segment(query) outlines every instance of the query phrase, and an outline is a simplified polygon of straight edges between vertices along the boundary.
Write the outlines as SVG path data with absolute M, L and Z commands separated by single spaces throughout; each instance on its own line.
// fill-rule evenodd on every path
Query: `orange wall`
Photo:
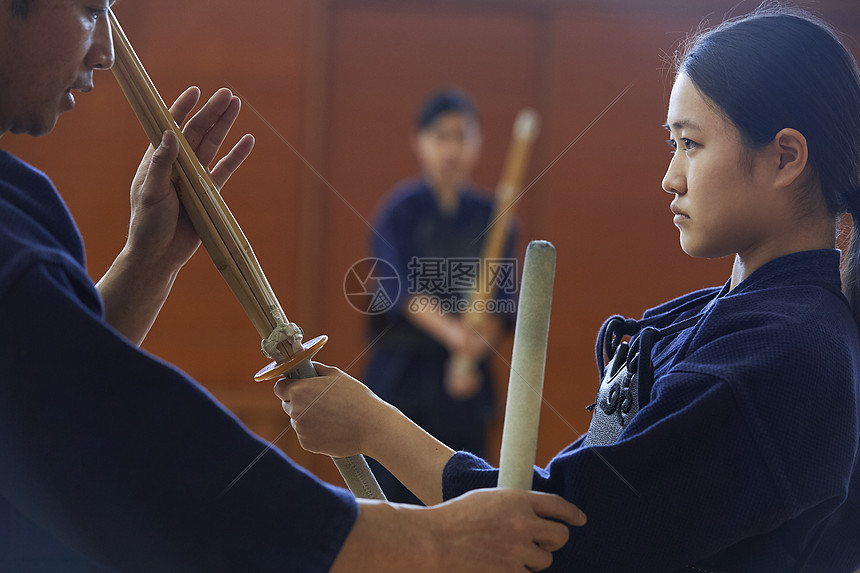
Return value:
M 486 146 L 475 180 L 492 189 L 500 172 L 514 115 L 523 106 L 533 106 L 542 114 L 543 128 L 528 179 L 541 175 L 517 208 L 521 234 L 520 255 L 529 239 L 550 239 L 559 251 L 546 379 L 547 408 L 543 410 L 538 459 L 542 463 L 587 428 L 596 382 L 592 343 L 601 321 L 613 312 L 635 316 L 646 308 L 691 289 L 723 283 L 731 262 L 691 260 L 680 251 L 660 181 L 668 159 L 662 127 L 670 82 L 660 57 L 707 15 L 718 21 L 738 0 L 667 0 L 657 3 L 617 0 L 577 2 L 544 0 L 330 1 L 187 2 L 181 12 L 168 0 L 119 4 L 116 15 L 166 100 L 192 82 L 207 92 L 230 84 L 248 103 L 231 142 L 248 130 L 257 136 L 257 150 L 224 191 L 225 198 L 244 229 L 288 315 L 312 336 L 325 332 L 332 340 L 319 358 L 361 375 L 364 319 L 347 304 L 341 288 L 348 266 L 367 255 L 368 229 L 352 210 L 371 220 L 381 197 L 396 180 L 413 175 L 417 167 L 407 144 L 413 115 L 428 89 L 457 83 L 472 92 L 481 110 Z M 46 170 L 63 193 L 85 236 L 91 276 L 99 278 L 124 243 L 128 214 L 127 188 L 146 140 L 110 73 L 99 73 L 94 94 L 79 97 L 77 111 L 63 117 L 54 133 L 45 139 L 3 136 L 0 145 Z M 202 251 L 189 263 L 144 346 L 193 375 L 265 438 L 273 439 L 289 427 L 267 385 L 255 385 L 249 378 L 263 363 L 257 334 Z M 815 8 L 840 29 L 860 41 L 860 10 L 854 0 L 821 0 Z M 338 482 L 330 461 L 301 452 L 290 432 L 276 443 L 319 476 Z M 500 393 L 508 380 L 503 360 L 496 360 Z M 327 181 L 322 182 L 289 147 L 295 148 Z M 757 1 L 735 7 L 734 14 L 753 8 Z M 510 356 L 510 340 L 500 354 Z

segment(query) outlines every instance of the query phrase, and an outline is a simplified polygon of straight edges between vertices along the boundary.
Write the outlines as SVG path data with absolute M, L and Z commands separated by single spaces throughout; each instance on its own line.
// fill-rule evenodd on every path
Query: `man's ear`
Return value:
M 772 144 L 775 155 L 778 160 L 775 183 L 782 187 L 791 185 L 803 174 L 808 162 L 808 151 L 806 139 L 800 131 L 790 128 L 785 128 L 777 133 Z

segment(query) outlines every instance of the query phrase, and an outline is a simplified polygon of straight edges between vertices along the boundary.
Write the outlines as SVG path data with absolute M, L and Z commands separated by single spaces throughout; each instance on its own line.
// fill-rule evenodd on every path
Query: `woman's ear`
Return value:
M 781 187 L 792 185 L 802 174 L 808 163 L 808 151 L 806 139 L 799 131 L 791 128 L 785 128 L 777 133 L 773 142 L 773 149 L 778 159 L 777 170 L 775 174 L 775 183 Z

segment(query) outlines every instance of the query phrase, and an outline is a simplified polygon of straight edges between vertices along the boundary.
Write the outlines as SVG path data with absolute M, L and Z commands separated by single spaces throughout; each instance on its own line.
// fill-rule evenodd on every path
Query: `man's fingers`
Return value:
M 158 147 L 152 154 L 152 158 L 146 176 L 146 180 L 157 181 L 161 180 L 169 181 L 173 163 L 174 163 L 178 155 L 178 140 L 173 132 L 168 130 L 163 134 L 161 143 Z M 157 202 L 161 200 L 162 196 L 150 196 L 146 198 L 151 202 Z
M 561 523 L 547 520 L 543 520 L 535 535 L 534 540 L 539 546 L 551 552 L 559 549 L 565 545 L 569 539 L 570 533 L 568 526 Z
M 241 106 L 241 101 L 228 90 L 224 90 L 230 94 L 230 98 L 225 109 L 216 117 L 214 122 L 208 127 L 199 144 L 195 146 L 195 152 L 201 158 L 201 162 L 206 165 L 212 161 L 216 156 L 221 145 L 232 127 L 240 112 Z M 189 126 L 193 123 L 189 121 Z
M 235 97 L 229 89 L 221 88 L 213 94 L 209 100 L 187 123 L 183 129 L 184 135 L 204 166 L 208 165 L 215 157 L 223 140 L 239 113 L 240 107 L 239 99 Z
M 188 115 L 200 99 L 200 89 L 194 86 L 188 88 L 178 97 L 170 108 L 170 112 L 177 124 L 182 125 Z
M 237 143 L 228 154 L 223 157 L 216 165 L 211 174 L 212 181 L 219 189 L 222 188 L 232 175 L 250 154 L 254 146 L 255 141 L 252 135 L 246 134 Z
M 533 544 L 526 552 L 524 559 L 525 565 L 528 571 L 541 571 L 550 567 L 552 563 L 552 556 L 551 552 Z
M 542 517 L 556 519 L 575 526 L 580 526 L 585 524 L 587 519 L 584 513 L 574 505 L 557 495 L 538 492 L 529 492 L 529 498 L 536 514 Z
M 189 119 L 182 130 L 183 134 L 202 165 L 206 167 L 214 160 L 223 142 L 238 116 L 241 106 L 240 100 L 227 88 L 221 88 L 213 94 L 203 107 Z M 220 189 L 250 154 L 254 144 L 254 138 L 250 135 L 245 135 L 239 141 L 216 165 L 211 174 L 213 182 Z M 171 113 L 177 123 L 181 125 L 200 99 L 200 89 L 191 86 L 181 94 L 170 108 Z

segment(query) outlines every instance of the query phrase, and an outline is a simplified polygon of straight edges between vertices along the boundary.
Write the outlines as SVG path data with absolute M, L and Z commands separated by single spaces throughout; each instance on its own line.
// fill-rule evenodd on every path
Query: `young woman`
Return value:
M 841 262 L 835 243 L 838 218 L 848 212 L 857 225 L 860 209 L 860 77 L 856 62 L 829 27 L 803 12 L 768 9 L 726 23 L 693 39 L 678 58 L 666 123 L 673 154 L 664 182 L 684 251 L 695 257 L 735 256 L 732 274 L 725 286 L 691 293 L 647 311 L 641 320 L 609 319 L 597 340 L 599 367 L 605 372 L 589 433 L 535 472 L 534 489 L 558 493 L 580 506 L 590 519 L 554 557 L 554 571 L 853 571 L 860 566 L 860 429 L 860 341 L 856 319 L 860 310 L 860 234 L 855 232 Z M 323 378 L 275 387 L 305 448 L 339 456 L 364 452 L 381 462 L 428 504 L 496 483 L 497 470 L 470 454 L 452 452 L 339 370 L 319 366 Z

